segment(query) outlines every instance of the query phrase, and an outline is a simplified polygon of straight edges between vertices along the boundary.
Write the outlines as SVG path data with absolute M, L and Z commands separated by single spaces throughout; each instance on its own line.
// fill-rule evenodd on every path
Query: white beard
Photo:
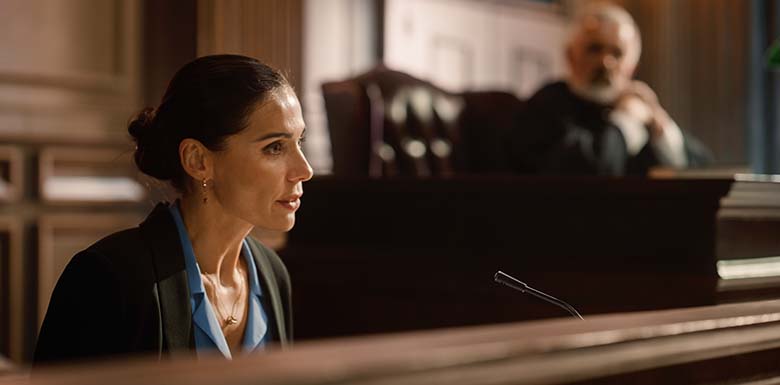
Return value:
M 567 81 L 569 87 L 573 93 L 584 99 L 603 105 L 611 105 L 617 100 L 620 95 L 620 90 L 613 85 L 579 85 L 571 81 Z

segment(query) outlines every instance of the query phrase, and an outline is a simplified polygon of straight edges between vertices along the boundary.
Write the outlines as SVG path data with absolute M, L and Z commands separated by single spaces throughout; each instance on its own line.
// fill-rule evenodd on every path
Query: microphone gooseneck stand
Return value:
M 499 270 L 494 274 L 494 281 L 519 291 L 523 293 L 527 293 L 545 301 L 553 304 L 569 312 L 573 316 L 581 320 L 585 320 L 576 309 L 564 301 L 533 288 L 511 276 Z

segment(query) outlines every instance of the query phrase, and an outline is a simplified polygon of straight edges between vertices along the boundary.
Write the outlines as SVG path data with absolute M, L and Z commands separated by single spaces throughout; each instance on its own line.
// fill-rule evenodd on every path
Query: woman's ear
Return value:
M 207 179 L 211 179 L 213 170 L 212 163 L 212 152 L 197 140 L 190 138 L 186 138 L 179 143 L 179 157 L 183 168 L 188 175 L 197 181 Z

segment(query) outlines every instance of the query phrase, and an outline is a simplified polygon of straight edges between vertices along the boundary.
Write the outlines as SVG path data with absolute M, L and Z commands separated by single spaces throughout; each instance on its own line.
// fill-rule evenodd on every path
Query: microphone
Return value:
M 568 311 L 573 316 L 582 320 L 584 319 L 576 309 L 564 301 L 556 298 L 533 288 L 511 276 L 499 270 L 494 274 L 494 281 L 524 293 L 530 294 L 538 298 L 553 304 Z

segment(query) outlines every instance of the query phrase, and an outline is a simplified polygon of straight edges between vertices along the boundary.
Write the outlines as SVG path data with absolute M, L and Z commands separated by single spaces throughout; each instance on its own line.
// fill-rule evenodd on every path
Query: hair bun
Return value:
M 166 159 L 166 154 L 171 151 L 165 151 L 170 141 L 165 137 L 163 130 L 159 130 L 156 117 L 156 112 L 154 108 L 149 107 L 144 109 L 134 116 L 128 124 L 128 132 L 132 137 L 136 144 L 134 159 L 139 170 L 148 175 L 161 180 L 169 180 L 173 178 L 176 170 L 171 164 L 171 159 Z
M 147 107 L 134 116 L 128 124 L 128 132 L 133 138 L 136 143 L 139 147 L 150 130 L 150 126 L 153 124 L 155 112 L 154 108 L 150 107 Z

